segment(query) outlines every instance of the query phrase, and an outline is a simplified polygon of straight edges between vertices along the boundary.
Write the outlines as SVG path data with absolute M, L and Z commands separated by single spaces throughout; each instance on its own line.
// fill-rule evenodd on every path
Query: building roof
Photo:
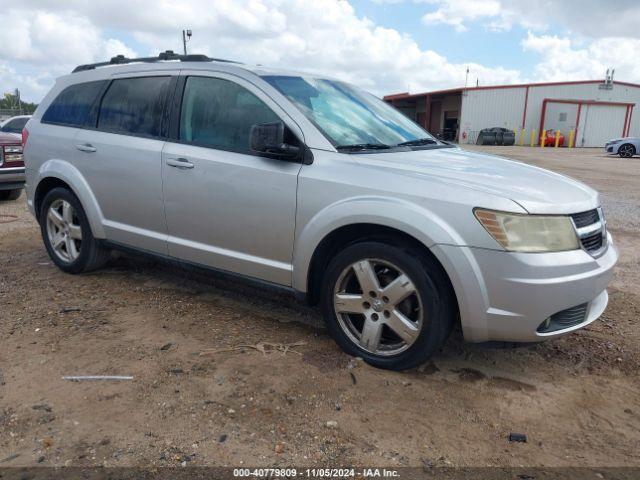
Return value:
M 405 92 L 387 95 L 382 98 L 385 100 L 401 100 L 433 95 L 449 94 L 460 93 L 464 91 L 478 90 L 497 89 L 519 88 L 528 87 L 558 86 L 565 85 L 590 84 L 599 84 L 604 82 L 601 80 L 584 80 L 580 81 L 549 82 L 535 83 L 513 84 L 488 86 L 466 87 L 462 87 L 424 92 L 412 94 Z M 617 85 L 628 86 L 640 88 L 640 84 L 617 81 L 612 82 Z

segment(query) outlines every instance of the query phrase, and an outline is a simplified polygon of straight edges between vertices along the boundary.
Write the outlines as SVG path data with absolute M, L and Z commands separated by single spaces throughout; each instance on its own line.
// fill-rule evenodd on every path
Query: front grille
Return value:
M 540 333 L 547 333 L 565 329 L 582 323 L 585 319 L 588 307 L 588 303 L 584 303 L 561 311 L 554 314 L 539 326 L 537 330 Z
M 599 220 L 598 209 L 588 211 L 571 215 L 575 225 L 578 229 L 595 223 Z
M 574 224 L 582 246 L 586 251 L 595 255 L 603 249 L 606 236 L 606 225 L 600 209 L 595 209 L 571 215 Z

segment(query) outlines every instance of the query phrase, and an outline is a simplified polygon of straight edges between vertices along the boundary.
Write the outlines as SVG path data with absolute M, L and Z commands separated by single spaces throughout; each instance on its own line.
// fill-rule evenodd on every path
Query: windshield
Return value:
M 323 79 L 294 76 L 264 76 L 263 78 L 294 103 L 303 114 L 320 129 L 336 148 L 344 147 L 385 148 L 409 143 L 437 143 L 432 136 L 404 115 L 380 99 L 366 92 L 342 82 Z

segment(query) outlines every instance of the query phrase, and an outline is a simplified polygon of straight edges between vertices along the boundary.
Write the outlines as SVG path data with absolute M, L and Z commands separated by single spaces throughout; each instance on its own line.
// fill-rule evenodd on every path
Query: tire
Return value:
M 16 200 L 20 197 L 22 193 L 22 189 L 13 189 L 9 190 L 0 190 L 0 201 L 11 201 Z
M 41 206 L 39 218 L 42 236 L 47 252 L 54 263 L 63 271 L 74 274 L 91 271 L 101 267 L 107 262 L 110 252 L 102 247 L 98 241 L 94 238 L 86 215 L 80 202 L 74 194 L 65 188 L 53 188 L 44 198 Z
M 331 260 L 324 274 L 321 298 L 321 307 L 328 330 L 340 347 L 348 354 L 361 357 L 372 366 L 392 370 L 402 370 L 414 367 L 423 363 L 444 344 L 450 333 L 456 317 L 455 299 L 446 275 L 436 260 L 412 246 L 396 246 L 396 241 L 369 241 L 349 246 Z M 370 288 L 376 289 L 373 296 L 366 291 Z M 373 277 L 378 281 L 374 284 L 370 281 Z M 391 285 L 395 290 L 387 289 Z
M 618 155 L 622 158 L 630 158 L 637 153 L 634 145 L 632 144 L 627 143 L 620 146 L 618 150 Z

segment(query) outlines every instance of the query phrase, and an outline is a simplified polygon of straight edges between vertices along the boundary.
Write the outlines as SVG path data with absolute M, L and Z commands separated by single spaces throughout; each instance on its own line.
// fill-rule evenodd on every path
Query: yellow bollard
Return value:
M 541 132 L 540 141 L 540 147 L 544 148 L 545 144 L 546 130 L 545 132 L 544 128 Z
M 522 146 L 524 145 L 524 141 L 526 133 L 526 129 L 522 128 L 524 129 L 521 130 L 520 137 L 519 145 Z
M 559 144 L 560 137 L 561 133 L 559 130 L 556 130 L 555 139 L 554 148 L 558 148 Z
M 569 148 L 573 148 L 575 145 L 575 130 L 570 130 L 569 135 L 569 142 L 568 146 Z
M 530 139 L 530 146 L 533 147 L 535 146 L 535 142 L 536 136 L 537 131 L 534 128 L 531 132 Z

